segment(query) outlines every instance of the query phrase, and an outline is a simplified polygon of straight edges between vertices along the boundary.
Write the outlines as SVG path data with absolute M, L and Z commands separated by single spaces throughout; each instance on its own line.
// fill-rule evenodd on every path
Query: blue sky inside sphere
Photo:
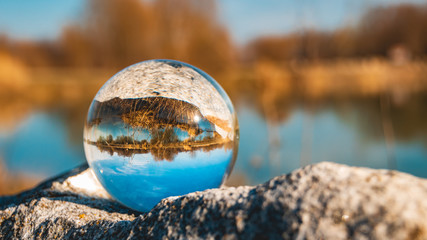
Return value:
M 322 0 L 303 0 L 299 1 L 283 0 L 270 0 L 266 1 L 256 0 L 217 0 L 217 8 L 219 21 L 228 29 L 234 42 L 238 44 L 244 44 L 258 37 L 268 35 L 278 35 L 304 29 L 332 30 L 344 26 L 353 24 L 357 22 L 366 9 L 381 5 L 389 5 L 403 3 L 425 3 L 425 0 Z M 57 38 L 60 34 L 62 27 L 77 21 L 83 16 L 86 0 L 64 0 L 60 1 L 52 0 L 27 1 L 23 0 L 0 0 L 0 33 L 16 39 L 39 40 L 48 40 Z

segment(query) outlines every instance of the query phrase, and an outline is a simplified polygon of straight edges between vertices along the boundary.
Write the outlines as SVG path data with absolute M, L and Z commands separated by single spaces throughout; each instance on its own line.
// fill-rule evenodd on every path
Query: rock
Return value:
M 400 172 L 351 167 L 325 162 L 302 168 L 287 175 L 280 176 L 258 186 L 226 187 L 191 193 L 184 196 L 165 198 L 148 213 L 139 213 L 126 208 L 113 201 L 96 181 L 87 166 L 82 166 L 56 178 L 50 180 L 33 189 L 15 196 L 0 198 L 0 238 L 33 239 L 72 238 L 92 239 L 173 238 L 189 239 L 194 238 L 211 239 L 215 238 L 236 239 L 261 239 L 265 238 L 308 239 L 427 239 L 427 180 L 418 178 Z

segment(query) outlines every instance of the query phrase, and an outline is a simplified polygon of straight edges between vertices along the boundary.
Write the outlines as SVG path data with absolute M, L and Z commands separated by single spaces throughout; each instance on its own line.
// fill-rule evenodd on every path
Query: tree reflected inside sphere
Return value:
M 230 100 L 222 88 L 206 73 L 188 64 L 171 60 L 150 60 L 133 65 L 121 71 L 114 76 L 99 90 L 89 109 L 84 131 L 84 146 L 87 160 L 101 184 L 116 200 L 133 209 L 140 211 L 148 211 L 163 198 L 218 187 L 223 183 L 233 168 L 237 153 L 239 135 L 237 118 Z

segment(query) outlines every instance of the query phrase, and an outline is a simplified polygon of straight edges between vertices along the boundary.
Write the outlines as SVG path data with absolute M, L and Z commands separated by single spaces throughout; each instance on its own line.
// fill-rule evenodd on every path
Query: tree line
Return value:
M 211 0 L 200 1 L 194 0 L 162 0 L 152 1 L 130 0 L 89 0 L 80 21 L 64 28 L 59 38 L 54 41 L 32 42 L 14 41 L 4 36 L 0 38 L 0 50 L 6 50 L 21 59 L 29 66 L 56 67 L 86 67 L 115 68 L 119 69 L 143 60 L 158 58 L 178 59 L 198 66 L 210 72 L 222 72 L 231 66 L 233 61 L 233 48 L 227 30 L 216 21 L 215 1 Z
M 89 0 L 82 17 L 78 22 L 65 27 L 57 40 L 37 42 L 14 41 L 4 36 L 0 38 L 0 51 L 6 51 L 19 58 L 29 66 L 58 67 L 82 67 L 121 68 L 146 59 L 161 58 L 178 59 L 195 65 L 214 75 L 233 69 L 239 64 L 264 59 L 276 61 L 311 60 L 345 58 L 359 58 L 375 56 L 388 56 L 393 48 L 400 47 L 416 58 L 424 57 L 427 53 L 427 5 L 413 5 L 407 4 L 369 9 L 357 24 L 328 32 L 308 29 L 275 37 L 260 37 L 241 49 L 232 44 L 228 30 L 218 22 L 214 0 L 199 1 L 195 0 L 162 0 L 152 1 L 130 0 Z
M 427 55 L 427 5 L 417 5 L 404 4 L 385 7 L 379 7 L 370 9 L 362 16 L 360 21 L 356 25 L 345 27 L 329 32 L 325 32 L 314 30 L 306 30 L 276 37 L 265 37 L 257 39 L 252 42 L 247 46 L 245 58 L 249 60 L 266 59 L 273 61 L 308 60 L 346 58 L 360 58 L 376 56 L 388 57 L 392 53 L 393 49 L 400 48 L 409 53 L 413 58 L 421 58 Z

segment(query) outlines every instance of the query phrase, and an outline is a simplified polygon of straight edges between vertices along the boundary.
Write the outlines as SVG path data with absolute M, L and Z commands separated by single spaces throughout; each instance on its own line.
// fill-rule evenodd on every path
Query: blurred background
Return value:
M 89 106 L 98 89 L 116 72 L 131 64 L 152 58 L 167 58 L 187 62 L 200 68 L 215 78 L 224 88 L 233 100 L 240 122 L 241 139 L 238 159 L 227 185 L 257 184 L 305 165 L 325 161 L 377 168 L 394 169 L 427 178 L 427 1 L 353 0 L 311 1 L 203 0 L 80 0 L 66 1 L 44 0 L 39 1 L 1 0 L 0 5 L 0 195 L 12 194 L 34 186 L 43 180 L 75 167 L 85 162 L 82 141 L 83 124 Z

